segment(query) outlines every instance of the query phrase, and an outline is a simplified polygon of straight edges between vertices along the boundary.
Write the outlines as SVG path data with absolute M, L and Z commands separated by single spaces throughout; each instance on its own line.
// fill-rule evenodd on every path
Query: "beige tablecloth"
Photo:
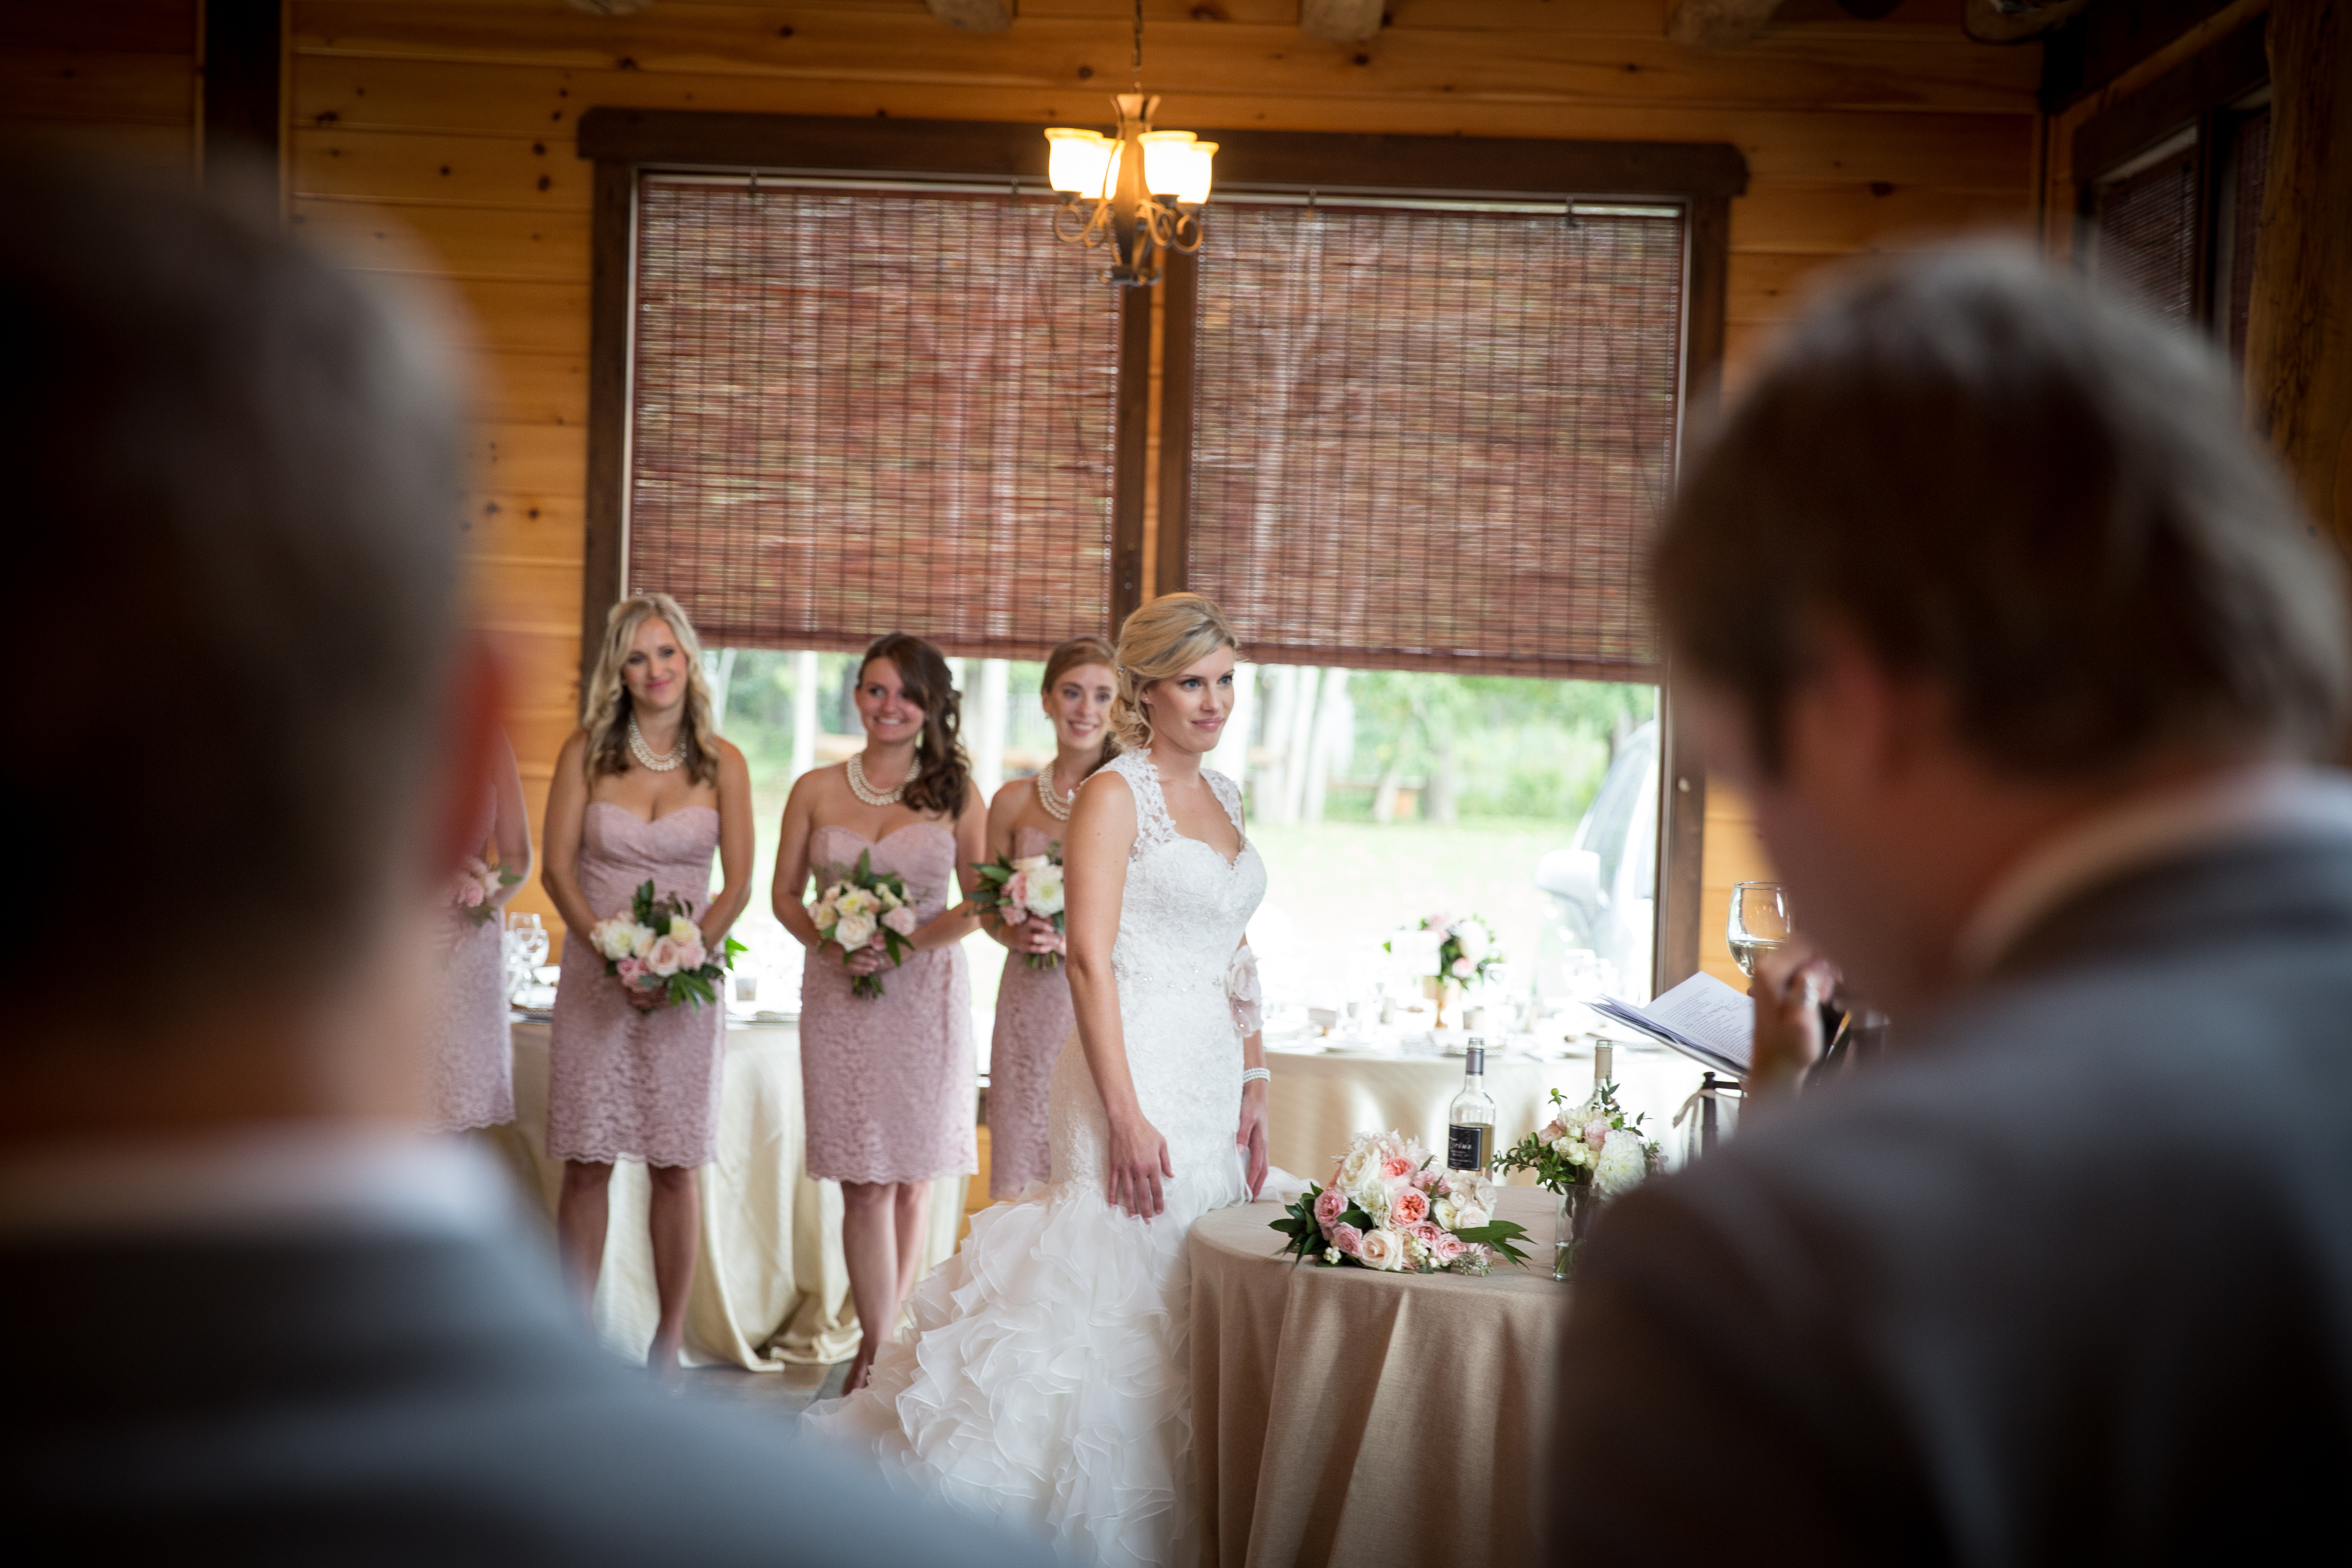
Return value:
M 754 1370 L 776 1370 L 782 1363 L 826 1363 L 848 1359 L 859 1342 L 840 1241 L 842 1201 L 837 1183 L 812 1181 L 803 1169 L 804 1136 L 797 1029 L 790 1026 L 730 1026 L 727 1036 L 717 1163 L 702 1168 L 700 1250 L 688 1310 L 684 1352 L 688 1364 L 730 1363 Z M 657 1320 L 657 1304 L 646 1224 L 648 1186 L 643 1164 L 624 1162 L 612 1177 L 609 1233 L 594 1311 L 598 1331 L 620 1353 L 641 1359 Z M 552 1211 L 563 1167 L 545 1153 L 548 1027 L 520 1022 L 513 1027 L 516 1121 L 510 1131 Z M 925 1273 L 953 1253 L 962 1216 L 964 1177 L 948 1176 L 934 1182 L 922 1267 Z
M 1265 1053 L 1271 1075 L 1268 1101 L 1269 1151 L 1272 1163 L 1303 1179 L 1323 1184 L 1355 1133 L 1396 1131 L 1418 1138 L 1424 1147 L 1442 1155 L 1446 1144 L 1446 1109 L 1464 1086 L 1464 1060 L 1433 1056 L 1349 1057 L 1273 1049 Z M 1485 1088 L 1496 1105 L 1497 1147 L 1516 1142 L 1549 1119 L 1548 1092 L 1554 1086 L 1579 1099 L 1591 1090 L 1591 1058 L 1546 1060 L 1500 1056 L 1489 1058 Z
M 1215 1212 L 1196 1222 L 1190 1237 L 1193 1426 L 1202 1515 L 1203 1563 L 1216 1568 L 1516 1563 L 1534 1563 L 1559 1340 L 1569 1289 L 1549 1279 L 1554 1200 L 1538 1189 L 1506 1188 L 1497 1213 L 1529 1230 L 1529 1267 L 1503 1265 L 1486 1279 L 1391 1274 L 1297 1264 L 1274 1255 L 1285 1238 L 1267 1227 L 1281 1211 L 1271 1200 Z

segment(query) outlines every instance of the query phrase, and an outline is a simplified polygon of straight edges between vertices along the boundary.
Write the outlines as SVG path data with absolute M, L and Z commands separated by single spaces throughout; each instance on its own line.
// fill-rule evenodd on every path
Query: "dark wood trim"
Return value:
M 1148 289 L 1129 287 L 1120 289 L 1119 353 L 1117 410 L 1109 634 L 1115 637 L 1123 622 L 1142 602 L 1145 500 L 1147 492 L 1151 334 L 1151 295 Z
M 280 156 L 283 20 L 282 0 L 205 0 L 202 22 L 202 155 L 205 178 L 208 183 L 226 172 L 242 170 L 249 177 L 256 168 L 267 167 L 275 175 Z
M 1672 670 L 1660 688 L 1659 815 L 1657 883 L 1654 913 L 1653 994 L 1659 994 L 1697 972 L 1704 913 L 1704 839 L 1707 783 L 1706 764 L 1676 694 Z
M 2085 195 L 2092 182 L 2149 148 L 2260 88 L 2269 78 L 2264 42 L 2265 18 L 2258 16 L 2168 72 L 2121 99 L 2112 107 L 2085 120 L 2073 133 L 2071 170 L 2079 193 Z
M 1719 392 L 1727 337 L 1730 215 L 1728 197 L 1695 198 L 1689 205 L 1686 233 L 1687 280 L 1685 299 L 1685 431 L 1691 429 L 1695 417 L 1711 409 Z
M 2103 0 L 2041 35 L 2044 49 L 2040 96 L 2044 113 L 2054 116 L 2109 84 L 2228 5 L 2233 0 Z
M 1746 193 L 1748 171 L 1740 151 L 1727 143 L 1602 142 L 1293 132 L 1201 129 L 1201 135 L 1218 141 L 1217 174 L 1220 186 L 1348 189 L 1390 193 L 1456 193 L 1731 197 Z M 576 138 L 581 157 L 660 166 L 889 173 L 1044 181 L 1047 151 L 1038 125 L 1024 123 L 634 110 L 601 106 L 582 115 Z
M 591 331 L 589 367 L 588 460 L 579 681 L 583 699 L 593 675 L 609 612 L 621 597 L 625 587 L 629 392 L 636 171 L 625 163 L 599 162 L 595 167 L 593 202 Z
M 1179 253 L 1168 256 L 1160 286 L 1164 302 L 1160 363 L 1161 405 L 1154 583 L 1159 594 L 1183 591 L 1189 584 L 1189 508 L 1195 405 L 1199 265 L 1197 256 Z

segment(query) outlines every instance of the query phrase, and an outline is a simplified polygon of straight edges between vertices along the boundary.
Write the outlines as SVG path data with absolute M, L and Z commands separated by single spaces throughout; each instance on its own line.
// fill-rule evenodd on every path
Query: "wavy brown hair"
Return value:
M 1128 617 L 1118 638 L 1118 693 L 1111 709 L 1110 726 L 1122 750 L 1144 750 L 1150 744 L 1152 733 L 1141 698 L 1151 683 L 1176 676 L 1220 647 L 1239 649 L 1237 637 L 1220 607 L 1202 595 L 1176 592 L 1157 597 Z
M 916 771 L 905 784 L 900 799 L 914 809 L 956 816 L 963 809 L 971 782 L 970 763 L 960 739 L 961 700 L 941 652 L 925 639 L 902 632 L 893 632 L 874 639 L 857 665 L 860 684 L 870 663 L 886 658 L 894 664 L 909 694 L 923 708 L 925 718 L 918 743 Z
M 589 780 L 625 772 L 631 764 L 625 738 L 633 702 L 621 673 L 635 637 L 644 621 L 658 618 L 668 626 L 686 659 L 688 687 L 678 742 L 685 749 L 685 763 L 690 777 L 698 784 L 716 786 L 719 764 L 711 695 L 702 666 L 698 637 L 681 607 L 668 595 L 657 592 L 635 595 L 614 605 L 609 614 L 596 668 L 591 679 L 581 723 L 588 738 L 583 760 Z
M 1119 664 L 1117 650 L 1108 640 L 1097 635 L 1071 638 L 1055 647 L 1046 660 L 1040 688 L 1041 695 L 1050 698 L 1058 680 L 1070 670 L 1090 665 L 1099 665 L 1112 672 L 1115 681 Z M 1089 776 L 1118 754 L 1120 748 L 1115 725 L 1107 722 L 1100 752 L 1087 770 Z

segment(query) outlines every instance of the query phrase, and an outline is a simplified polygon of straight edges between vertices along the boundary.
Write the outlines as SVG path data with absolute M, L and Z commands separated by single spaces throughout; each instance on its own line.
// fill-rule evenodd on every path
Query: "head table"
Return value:
M 1285 1238 L 1268 1227 L 1282 1209 L 1270 1200 L 1213 1212 L 1196 1222 L 1187 1244 L 1192 1273 L 1192 1379 L 1204 1563 L 1222 1568 L 1306 1563 L 1361 1564 L 1507 1563 L 1535 1562 L 1558 1349 L 1570 1289 L 1550 1279 L 1555 1200 L 1536 1188 L 1503 1188 L 1496 1215 L 1528 1227 L 1529 1267 L 1499 1264 L 1487 1277 L 1393 1274 L 1300 1264 L 1276 1255 Z
M 700 1170 L 700 1253 L 689 1294 L 685 1358 L 689 1364 L 730 1363 L 754 1370 L 775 1370 L 780 1363 L 826 1363 L 848 1359 L 859 1342 L 841 1244 L 842 1199 L 837 1184 L 811 1179 L 803 1165 L 805 1143 L 797 1027 L 790 1024 L 764 1025 L 729 1020 L 716 1163 Z M 612 1178 L 608 1235 L 594 1311 L 598 1333 L 623 1353 L 641 1359 L 657 1320 L 657 1305 L 647 1224 L 648 1183 L 642 1163 L 622 1161 Z M 563 1167 L 545 1152 L 549 1027 L 520 1021 L 513 1027 L 516 1121 L 506 1129 L 552 1211 Z M 953 1174 L 934 1181 L 920 1269 L 925 1274 L 954 1251 L 962 1218 L 964 1178 Z

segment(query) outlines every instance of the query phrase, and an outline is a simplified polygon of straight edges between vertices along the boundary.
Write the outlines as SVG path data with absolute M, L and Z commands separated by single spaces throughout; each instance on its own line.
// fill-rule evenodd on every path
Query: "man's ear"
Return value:
M 480 845 L 466 842 L 480 818 L 482 797 L 491 785 L 508 683 L 503 665 L 486 639 L 477 633 L 464 634 L 450 662 L 446 738 L 443 752 L 448 764 L 436 783 L 439 793 L 428 847 L 434 858 L 431 869 L 437 878 L 453 870 L 467 856 L 480 853 Z

